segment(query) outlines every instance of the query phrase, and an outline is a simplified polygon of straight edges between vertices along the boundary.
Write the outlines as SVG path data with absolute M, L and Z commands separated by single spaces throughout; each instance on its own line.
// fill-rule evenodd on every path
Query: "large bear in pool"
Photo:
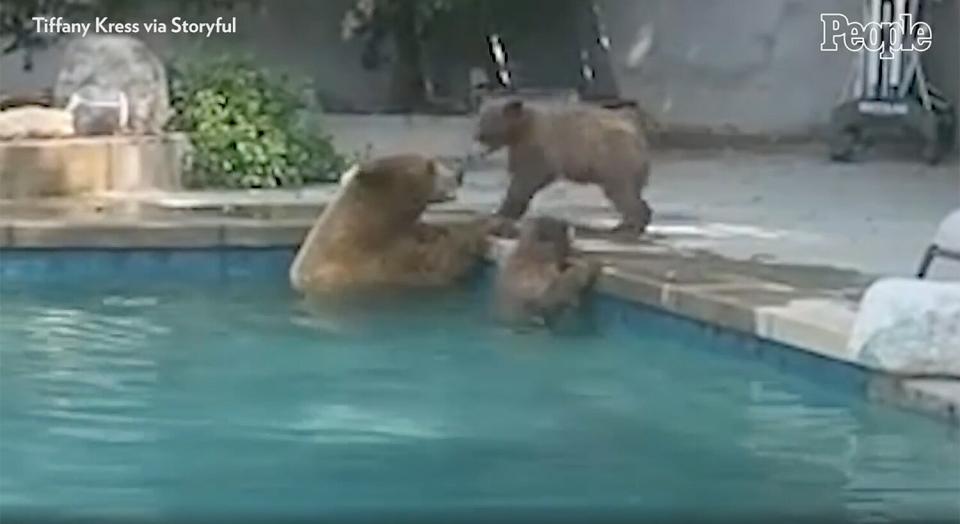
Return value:
M 337 196 L 322 213 L 302 244 L 290 269 L 289 278 L 294 289 L 307 294 L 354 289 L 380 289 L 386 287 L 426 287 L 450 284 L 463 277 L 480 261 L 484 251 L 486 235 L 481 223 L 441 226 L 424 223 L 419 219 L 429 203 L 437 199 L 437 195 L 457 185 L 457 175 L 437 161 L 417 155 L 397 155 L 379 158 L 355 167 L 349 173 Z

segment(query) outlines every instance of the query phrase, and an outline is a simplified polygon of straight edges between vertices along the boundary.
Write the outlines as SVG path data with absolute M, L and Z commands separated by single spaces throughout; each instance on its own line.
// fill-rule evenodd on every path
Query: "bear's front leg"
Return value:
M 554 177 L 547 172 L 521 171 L 511 173 L 506 195 L 495 215 L 513 220 L 521 218 L 526 212 L 532 199 L 538 191 L 550 184 Z
M 446 234 L 446 230 L 442 227 L 433 224 L 423 223 L 417 223 L 412 234 L 418 243 L 427 243 L 436 241 L 441 237 Z
M 519 230 L 516 221 L 497 215 L 493 215 L 484 219 L 483 226 L 486 233 L 487 234 L 503 238 L 516 238 L 519 234 Z
M 566 268 L 551 284 L 540 300 L 542 308 L 549 316 L 556 315 L 565 309 L 578 307 L 582 296 L 594 283 L 602 267 L 598 262 L 588 261 L 581 264 L 571 266 Z
M 630 178 L 615 182 L 607 181 L 601 185 L 605 195 L 611 202 L 622 217 L 621 223 L 612 230 L 617 233 L 628 233 L 640 236 L 645 232 L 652 218 L 652 211 L 650 207 L 641 195 L 642 187 L 638 187 L 635 179 Z
M 484 255 L 486 246 L 486 238 L 483 228 L 478 224 L 459 224 L 446 226 L 434 226 L 420 231 L 420 235 L 425 234 L 433 237 L 427 240 L 420 239 L 417 233 L 397 243 L 392 249 L 389 259 L 395 261 L 395 270 L 401 281 L 434 285 L 449 285 L 462 278 L 474 268 Z

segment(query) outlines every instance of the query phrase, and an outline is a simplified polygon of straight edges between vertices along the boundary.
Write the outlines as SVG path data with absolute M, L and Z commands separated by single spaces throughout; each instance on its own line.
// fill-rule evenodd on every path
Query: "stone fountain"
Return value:
M 180 189 L 182 160 L 189 144 L 183 135 L 165 132 L 164 127 L 171 113 L 166 73 L 162 61 L 140 41 L 126 36 L 98 35 L 74 39 L 66 47 L 50 105 L 21 105 L 0 111 L 0 198 L 14 199 Z

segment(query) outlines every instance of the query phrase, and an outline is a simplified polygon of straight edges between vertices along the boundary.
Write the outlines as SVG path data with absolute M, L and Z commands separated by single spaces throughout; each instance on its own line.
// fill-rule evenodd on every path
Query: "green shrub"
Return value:
M 302 89 L 288 79 L 255 67 L 246 59 L 222 58 L 214 60 L 177 64 L 172 68 L 171 81 L 172 106 L 175 112 L 169 127 L 189 134 L 192 146 L 187 173 L 188 185 L 205 187 L 254 188 L 294 186 L 315 182 L 336 180 L 345 165 L 345 159 L 335 151 L 330 138 L 319 129 L 312 129 L 303 122 L 303 111 L 311 108 L 301 100 Z

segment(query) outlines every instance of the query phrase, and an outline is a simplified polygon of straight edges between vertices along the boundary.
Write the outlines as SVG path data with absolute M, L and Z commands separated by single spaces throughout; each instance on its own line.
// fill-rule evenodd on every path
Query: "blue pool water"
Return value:
M 488 321 L 483 284 L 449 292 L 346 299 L 321 305 L 306 306 L 284 288 L 285 255 L 220 257 L 160 254 L 75 256 L 51 253 L 10 257 L 4 262 L 0 327 L 0 516 L 132 518 L 160 521 L 189 518 L 331 518 L 409 516 L 414 519 L 513 516 L 554 522 L 665 516 L 694 520 L 709 515 L 723 520 L 828 518 L 862 522 L 960 520 L 960 444 L 956 427 L 863 400 L 860 373 L 801 360 L 789 374 L 776 356 L 781 348 L 742 350 L 747 343 L 734 337 L 717 337 L 691 324 L 609 299 L 594 300 L 596 331 L 557 336 L 505 332 Z

